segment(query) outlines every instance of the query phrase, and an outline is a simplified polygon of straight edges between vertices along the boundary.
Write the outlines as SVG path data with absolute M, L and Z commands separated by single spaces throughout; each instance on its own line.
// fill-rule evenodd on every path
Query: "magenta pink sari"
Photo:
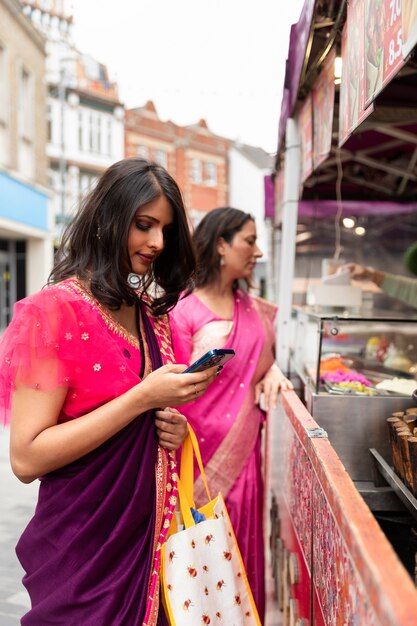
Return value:
M 32 606 L 21 622 L 25 626 L 45 626 L 49 624 L 71 626 L 168 626 L 159 602 L 159 562 L 161 546 L 165 539 L 176 504 L 176 457 L 159 446 L 152 410 L 140 415 L 97 449 L 64 467 L 41 477 L 38 503 L 34 516 L 20 538 L 16 551 L 25 572 L 23 582 L 30 594 Z M 63 385 L 69 390 L 59 421 L 72 420 L 111 400 L 139 383 L 142 377 L 173 358 L 167 318 L 153 318 L 144 299 L 138 303 L 138 322 L 143 340 L 142 351 L 136 337 L 128 333 L 74 280 L 68 280 L 27 298 L 16 305 L 14 317 L 0 344 L 0 408 L 9 411 L 16 375 L 25 384 L 36 389 L 50 390 Z
M 197 356 L 195 346 L 198 341 L 202 353 L 207 349 L 220 347 L 233 348 L 237 354 L 225 367 L 203 396 L 182 408 L 197 434 L 210 489 L 214 495 L 220 490 L 225 498 L 261 618 L 264 613 L 265 600 L 264 577 L 263 506 L 263 487 L 260 436 L 264 414 L 255 403 L 255 386 L 264 376 L 274 361 L 273 350 L 275 335 L 273 323 L 276 313 L 276 306 L 238 290 L 235 294 L 234 316 L 226 337 L 221 338 L 218 330 L 221 319 L 209 309 L 193 294 L 181 300 L 171 314 L 171 323 L 175 355 L 177 363 L 188 363 Z M 204 500 L 204 488 L 199 477 L 196 482 L 196 495 Z

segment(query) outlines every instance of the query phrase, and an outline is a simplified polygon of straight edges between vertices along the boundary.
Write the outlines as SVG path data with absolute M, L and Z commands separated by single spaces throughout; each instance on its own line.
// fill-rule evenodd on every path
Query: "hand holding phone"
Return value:
M 190 365 L 183 373 L 189 373 L 202 371 L 211 367 L 216 366 L 222 366 L 235 356 L 235 351 L 231 349 L 211 349 L 200 358 Z

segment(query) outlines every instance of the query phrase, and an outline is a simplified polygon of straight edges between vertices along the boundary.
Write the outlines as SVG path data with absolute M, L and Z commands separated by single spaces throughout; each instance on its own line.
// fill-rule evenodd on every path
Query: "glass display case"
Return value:
M 373 311 L 372 314 L 338 315 L 331 313 L 320 313 L 304 308 L 294 309 L 290 373 L 300 377 L 303 398 L 310 413 L 328 435 L 333 446 L 354 480 L 370 480 L 372 473 L 372 464 L 368 448 L 376 448 L 389 460 L 390 454 L 386 420 L 392 413 L 417 405 L 413 393 L 417 388 L 417 317 Z

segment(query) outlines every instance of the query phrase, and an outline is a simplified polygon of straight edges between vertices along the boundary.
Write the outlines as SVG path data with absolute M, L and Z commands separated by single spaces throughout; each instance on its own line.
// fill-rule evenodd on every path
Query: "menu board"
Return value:
M 343 145 L 350 135 L 373 111 L 372 103 L 365 110 L 365 41 L 364 0 L 352 0 L 348 3 L 347 18 L 342 33 L 341 45 L 342 63 L 342 79 L 340 93 L 339 132 L 339 146 Z
M 312 108 L 312 95 L 309 93 L 300 111 L 298 118 L 298 126 L 300 135 L 301 147 L 301 182 L 304 182 L 311 174 L 313 170 L 313 131 Z
M 366 105 L 372 102 L 376 96 L 395 75 L 404 64 L 402 52 L 402 4 L 401 0 L 365 0 L 365 45 Z
M 402 51 L 404 60 L 409 55 L 411 51 L 417 43 L 417 0 L 402 0 L 402 10 L 401 14 L 402 20 Z
M 333 49 L 328 56 L 320 74 L 313 88 L 312 94 L 313 100 L 313 163 L 315 168 L 326 159 L 330 152 L 331 148 L 334 106 L 335 87 L 334 76 L 334 68 L 336 53 Z

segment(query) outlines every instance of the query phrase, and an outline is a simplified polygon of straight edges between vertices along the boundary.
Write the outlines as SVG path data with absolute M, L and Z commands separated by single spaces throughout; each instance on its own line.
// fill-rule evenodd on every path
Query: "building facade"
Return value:
M 92 57 L 78 51 L 73 44 L 72 35 L 73 20 L 71 3 L 61 0 L 24 0 L 23 4 L 26 13 L 46 38 L 47 134 L 48 184 L 53 191 L 53 207 L 56 218 L 55 242 L 57 243 L 63 227 L 70 220 L 83 197 L 107 167 L 124 157 L 124 109 L 119 99 L 117 85 L 109 79 L 107 68 Z
M 217 207 L 227 205 L 229 198 L 228 167 L 228 151 L 231 141 L 212 133 L 203 119 L 196 124 L 189 126 L 179 126 L 170 121 L 161 121 L 153 103 L 149 101 L 142 107 L 126 110 L 125 131 L 125 157 L 141 156 L 152 159 L 167 168 L 176 180 L 182 191 L 190 222 L 195 226 L 207 212 Z
M 52 264 L 52 243 L 53 221 L 47 187 L 46 134 L 45 113 L 46 108 L 45 71 L 45 43 L 43 38 L 23 13 L 20 3 L 16 0 L 0 0 L 0 332 L 10 320 L 13 306 L 17 300 L 41 288 L 45 283 Z

